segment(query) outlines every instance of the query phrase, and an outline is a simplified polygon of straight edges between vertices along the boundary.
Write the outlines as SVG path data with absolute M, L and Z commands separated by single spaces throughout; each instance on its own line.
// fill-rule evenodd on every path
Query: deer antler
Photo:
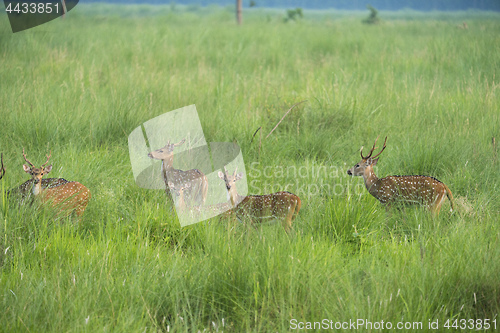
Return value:
M 41 167 L 43 168 L 47 163 L 48 165 L 49 160 L 51 156 L 51 151 L 49 151 L 49 155 L 45 155 L 47 156 L 47 160 Z
M 377 138 L 375 141 L 373 146 L 370 151 L 368 156 L 364 157 L 362 153 L 363 147 L 362 147 L 360 152 L 361 156 L 362 159 L 366 159 L 371 158 L 369 157 L 375 158 L 381 154 L 386 147 L 387 136 L 386 136 L 382 150 L 379 153 L 372 157 L 373 151 L 375 150 L 378 137 Z
M 175 147 L 182 145 L 186 140 L 185 138 L 183 139 L 179 142 L 175 144 L 172 145 Z
M 32 163 L 28 160 L 24 151 L 24 147 L 23 149 L 23 153 L 22 154 L 25 160 L 31 167 L 36 167 L 32 164 L 34 163 Z
M 386 147 L 387 136 L 386 136 L 383 146 L 383 147 L 379 153 L 372 157 L 372 158 L 376 158 L 377 157 L 383 152 Z
M 362 147 L 360 152 L 361 156 L 362 159 L 366 159 L 370 158 L 375 148 L 376 143 L 378 139 L 378 136 L 377 139 L 376 139 L 372 148 L 370 151 L 369 155 L 365 157 L 364 155 L 363 157 L 362 150 L 363 152 L 363 147 Z

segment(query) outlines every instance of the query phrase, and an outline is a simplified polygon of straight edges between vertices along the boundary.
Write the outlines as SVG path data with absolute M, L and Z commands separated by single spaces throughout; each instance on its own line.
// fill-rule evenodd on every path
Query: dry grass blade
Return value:
M 5 173 L 5 170 L 3 160 L 3 154 L 4 153 L 0 154 L 1 167 L 0 168 L 0 179 L 2 179 Z
M 497 149 L 496 140 L 494 136 L 492 138 L 493 153 L 494 155 L 494 161 L 496 164 L 497 158 Z
M 266 137 L 266 140 L 279 125 L 291 110 L 296 106 L 307 101 L 308 100 L 304 100 L 304 101 L 299 102 L 295 104 L 291 107 L 290 108 L 285 114 L 282 118 L 277 124 Z
M 250 143 L 251 144 L 252 144 L 255 136 L 259 131 L 262 127 L 259 127 L 254 133 L 252 137 L 252 139 Z

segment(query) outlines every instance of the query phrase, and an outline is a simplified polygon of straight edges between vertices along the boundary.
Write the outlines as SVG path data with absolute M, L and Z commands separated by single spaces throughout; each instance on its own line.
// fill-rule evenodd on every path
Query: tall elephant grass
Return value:
M 168 331 L 283 332 L 292 329 L 291 322 L 354 321 L 421 323 L 423 329 L 438 319 L 441 326 L 449 319 L 497 319 L 500 306 L 500 262 L 498 141 L 500 137 L 499 103 L 500 25 L 495 13 L 380 13 L 382 23 L 371 27 L 361 23 L 366 13 L 306 12 L 303 21 L 283 23 L 284 12 L 256 10 L 245 15 L 243 26 L 236 28 L 231 8 L 78 5 L 66 18 L 12 35 L 5 14 L 0 21 L 0 118 L 2 122 L 0 145 L 7 171 L 1 182 L 0 231 L 0 331 Z M 286 188 L 302 197 L 302 208 L 290 236 L 276 223 L 256 229 L 217 218 L 182 229 L 172 209 L 165 206 L 165 192 L 139 189 L 134 181 L 128 156 L 127 135 L 136 127 L 157 115 L 196 103 L 207 142 L 238 142 L 244 155 L 251 193 L 259 194 Z M 348 177 L 345 171 L 359 160 L 359 147 L 370 147 L 377 136 L 389 138 L 376 170 L 378 177 L 395 174 L 427 174 L 447 183 L 455 198 L 455 213 L 446 202 L 438 218 L 418 207 L 387 212 L 365 189 L 361 179 Z M 29 178 L 22 170 L 24 147 L 33 163 L 40 164 L 51 149 L 53 169 L 49 176 L 79 181 L 90 189 L 93 196 L 82 218 L 55 218 L 52 212 L 6 199 L 6 191 Z M 308 101 L 294 108 L 270 136 L 265 138 L 293 103 Z M 459 28 L 466 19 L 469 29 Z

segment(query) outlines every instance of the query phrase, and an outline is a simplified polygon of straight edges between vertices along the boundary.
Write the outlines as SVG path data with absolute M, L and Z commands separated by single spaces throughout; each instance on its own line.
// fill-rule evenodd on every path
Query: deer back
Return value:
M 8 196 L 13 196 L 17 198 L 22 202 L 24 202 L 29 198 L 33 199 L 32 196 L 32 191 L 34 184 L 34 180 L 30 179 L 22 184 L 8 191 Z M 41 186 L 42 190 L 48 189 L 62 185 L 63 185 L 69 182 L 68 180 L 61 178 L 48 178 L 41 180 Z
M 237 173 L 237 169 L 231 174 L 226 171 L 219 171 L 219 176 L 225 183 L 231 203 L 234 207 L 231 213 L 241 220 L 244 219 L 253 222 L 257 222 L 264 219 L 277 219 L 281 221 L 287 232 L 291 229 L 291 225 L 294 218 L 298 213 L 301 206 L 301 202 L 299 197 L 289 192 L 280 192 L 263 195 L 257 195 L 241 196 L 237 193 L 236 182 L 243 178 L 243 173 Z
M 399 202 L 407 204 L 414 204 L 431 205 L 436 201 L 439 196 L 446 195 L 446 185 L 433 177 L 417 175 L 415 176 L 389 176 L 378 180 L 378 182 L 368 191 L 382 203 L 388 203 Z
M 301 201 L 299 197 L 289 192 L 279 192 L 265 195 L 252 195 L 246 196 L 235 208 L 236 215 L 252 218 L 286 218 L 289 211 L 298 206 L 300 210 Z
M 87 187 L 78 182 L 75 181 L 71 182 L 66 182 L 58 186 L 48 187 L 42 191 L 41 196 L 42 203 L 51 203 L 53 206 L 58 208 L 62 211 L 68 211 L 68 213 L 74 210 L 77 216 L 81 216 L 86 208 L 91 196 L 90 192 Z
M 166 184 L 172 183 L 176 186 L 183 184 L 190 184 L 190 186 L 184 189 L 184 198 L 187 203 L 191 205 L 203 205 L 206 199 L 208 191 L 208 182 L 207 178 L 201 171 L 197 169 L 193 169 L 185 171 L 177 169 L 172 169 L 167 170 L 164 174 L 164 179 Z

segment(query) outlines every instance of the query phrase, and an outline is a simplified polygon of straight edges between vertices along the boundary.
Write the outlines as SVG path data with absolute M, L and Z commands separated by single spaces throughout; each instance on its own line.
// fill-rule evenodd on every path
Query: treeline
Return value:
M 430 11 L 434 10 L 443 11 L 466 10 L 476 9 L 477 10 L 487 10 L 500 11 L 500 0 L 243 0 L 244 7 L 248 7 L 252 4 L 257 7 L 283 8 L 300 7 L 306 9 L 326 9 L 365 10 L 367 4 L 371 5 L 379 10 L 395 10 L 410 9 L 422 11 Z M 165 4 L 196 5 L 202 6 L 215 5 L 226 6 L 235 4 L 236 0 L 81 0 L 82 3 L 96 2 L 119 3 L 134 3 Z

